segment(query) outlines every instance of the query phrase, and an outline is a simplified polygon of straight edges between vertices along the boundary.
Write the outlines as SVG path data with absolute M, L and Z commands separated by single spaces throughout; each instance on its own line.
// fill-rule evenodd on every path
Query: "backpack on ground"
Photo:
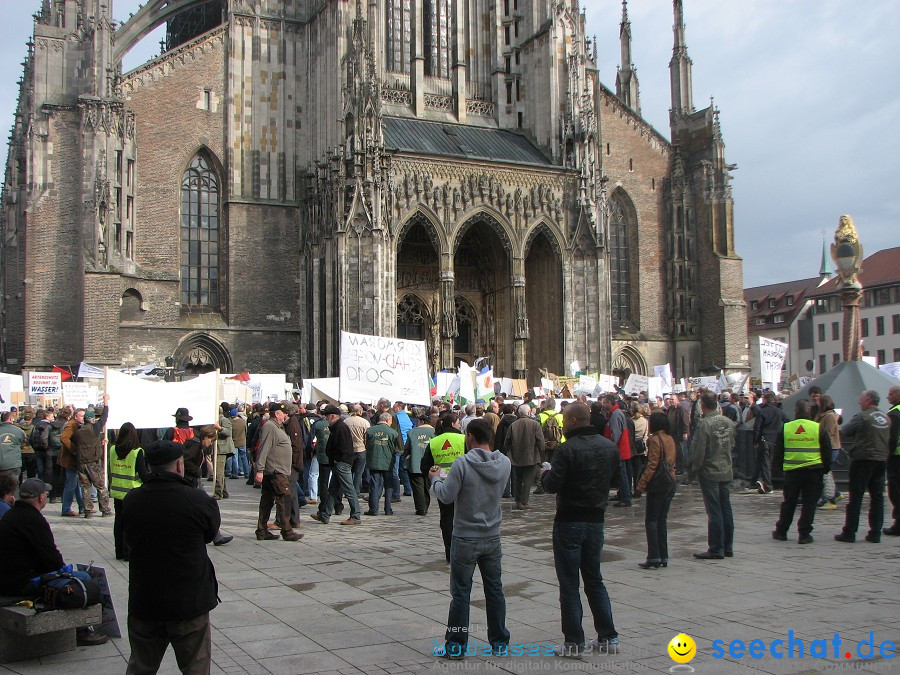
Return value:
M 562 429 L 559 425 L 554 411 L 547 411 L 544 423 L 542 429 L 546 449 L 549 450 L 555 449 L 559 444 L 562 437 Z

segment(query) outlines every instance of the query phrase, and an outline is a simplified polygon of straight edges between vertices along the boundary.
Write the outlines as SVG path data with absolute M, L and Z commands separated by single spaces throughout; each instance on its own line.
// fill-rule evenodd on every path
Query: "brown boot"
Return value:
M 298 541 L 303 538 L 304 534 L 291 530 L 290 531 L 282 532 L 282 538 L 287 541 Z

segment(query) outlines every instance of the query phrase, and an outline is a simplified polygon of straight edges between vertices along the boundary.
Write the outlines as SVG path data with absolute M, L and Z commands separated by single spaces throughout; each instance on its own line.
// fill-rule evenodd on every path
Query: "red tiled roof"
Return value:
M 861 285 L 867 289 L 887 285 L 900 283 L 900 246 L 879 251 L 864 259 L 859 277 Z M 809 294 L 809 297 L 820 297 L 829 295 L 836 292 L 839 278 L 835 277 L 827 283 Z
M 790 325 L 803 308 L 809 293 L 817 288 L 821 281 L 821 277 L 780 283 L 744 289 L 744 299 L 747 305 L 748 331 L 755 332 L 771 328 L 775 326 Z M 774 315 L 783 315 L 783 322 L 775 324 L 773 320 Z M 787 296 L 792 296 L 793 304 L 787 305 Z M 769 300 L 774 300 L 774 307 L 769 306 Z M 760 325 L 756 322 L 761 319 L 765 322 Z M 753 302 L 757 303 L 757 308 L 753 309 Z

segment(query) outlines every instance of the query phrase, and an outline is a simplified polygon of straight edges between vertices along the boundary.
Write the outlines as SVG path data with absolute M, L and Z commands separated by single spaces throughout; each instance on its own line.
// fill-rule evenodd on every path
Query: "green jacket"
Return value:
M 329 465 L 330 461 L 326 453 L 326 448 L 331 431 L 327 419 L 322 418 L 315 422 L 313 430 L 316 440 L 316 446 L 315 450 L 317 460 L 320 465 Z
M 414 474 L 421 474 L 421 463 L 423 458 L 429 447 L 430 440 L 434 437 L 434 427 L 427 425 L 415 427 L 408 432 L 405 453 L 405 465 L 408 472 Z
M 697 477 L 716 482 L 724 482 L 733 480 L 732 463 L 732 453 L 735 443 L 735 423 L 717 411 L 715 411 L 703 416 L 698 423 L 691 441 L 690 456 L 691 465 L 689 475 L 692 480 Z
M 366 464 L 370 471 L 387 471 L 391 469 L 397 441 L 398 432 L 384 423 L 380 423 L 366 430 L 366 438 L 365 442 L 367 454 L 366 459 Z
M 11 423 L 0 424 L 0 471 L 5 470 L 22 468 L 22 454 L 23 448 L 26 443 L 26 438 L 24 432 L 17 426 Z

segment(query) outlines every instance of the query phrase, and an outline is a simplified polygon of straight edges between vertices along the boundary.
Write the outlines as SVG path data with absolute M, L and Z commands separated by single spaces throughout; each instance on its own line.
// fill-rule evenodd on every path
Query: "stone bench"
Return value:
M 101 623 L 102 605 L 98 604 L 83 609 L 55 610 L 37 613 L 34 609 L 21 606 L 12 606 L 0 607 L 0 664 L 43 656 L 76 649 L 76 628 Z

